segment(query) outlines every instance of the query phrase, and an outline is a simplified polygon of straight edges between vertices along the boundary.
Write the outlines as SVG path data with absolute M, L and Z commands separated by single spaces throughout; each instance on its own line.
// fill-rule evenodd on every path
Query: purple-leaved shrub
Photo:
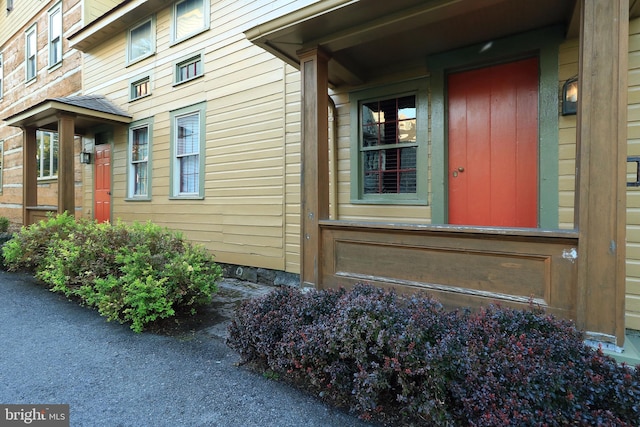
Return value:
M 228 345 L 239 352 L 244 362 L 266 372 L 272 372 L 339 406 L 347 407 L 363 418 L 404 425 L 464 425 L 479 426 L 514 425 L 602 425 L 633 426 L 640 418 L 640 371 L 621 364 L 582 343 L 582 335 L 570 322 L 558 319 L 538 309 L 523 310 L 489 307 L 474 313 L 466 311 L 446 311 L 439 302 L 423 295 L 404 296 L 369 285 L 358 285 L 349 291 L 342 289 L 303 293 L 296 289 L 280 288 L 263 297 L 245 302 L 238 308 L 229 328 Z

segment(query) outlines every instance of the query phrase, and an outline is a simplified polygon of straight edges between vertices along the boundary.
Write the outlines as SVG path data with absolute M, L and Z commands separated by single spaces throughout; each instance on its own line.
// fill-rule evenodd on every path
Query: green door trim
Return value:
M 449 72 L 475 68 L 537 55 L 539 59 L 540 74 L 539 81 L 539 190 L 538 210 L 539 229 L 557 229 L 559 224 L 558 147 L 558 89 L 559 45 L 564 39 L 564 27 L 554 26 L 517 35 L 432 56 L 427 60 L 431 78 L 431 138 L 432 160 L 431 164 L 432 224 L 447 224 L 448 201 L 447 196 L 447 146 L 446 77 Z

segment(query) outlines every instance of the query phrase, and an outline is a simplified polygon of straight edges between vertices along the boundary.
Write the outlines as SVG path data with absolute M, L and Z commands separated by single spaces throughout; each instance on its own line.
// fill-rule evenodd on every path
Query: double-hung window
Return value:
M 38 179 L 53 179 L 57 178 L 58 172 L 58 165 L 59 147 L 58 134 L 59 133 L 41 130 L 36 131 L 36 139 L 38 146 L 37 158 L 38 170 Z
M 58 64 L 62 61 L 62 26 L 63 22 L 62 17 L 62 3 L 59 3 L 48 11 L 48 17 L 49 26 L 48 37 L 49 59 L 49 67 L 52 67 Z
M 127 63 L 132 63 L 148 57 L 155 53 L 155 22 L 153 17 L 152 17 L 132 28 L 128 32 L 127 57 Z
M 171 193 L 172 197 L 183 198 L 202 198 L 204 194 L 204 164 L 203 160 L 204 152 L 204 130 L 205 102 L 196 105 L 171 112 L 172 167 L 171 172 L 172 189 Z
M 208 29 L 210 24 L 209 0 L 182 0 L 174 3 L 172 12 L 171 39 L 171 43 L 177 43 Z
M 427 191 L 427 108 L 426 89 L 423 84 L 407 83 L 385 88 L 375 89 L 351 94 L 352 132 L 352 170 L 351 197 L 353 202 L 382 203 L 426 203 Z
M 37 28 L 35 24 L 25 32 L 25 61 L 26 77 L 26 81 L 29 81 L 35 79 L 37 72 Z
M 129 130 L 129 160 L 128 183 L 128 197 L 131 199 L 150 199 L 151 195 L 150 189 L 151 179 L 150 161 L 152 126 L 152 120 L 145 120 L 133 124 Z

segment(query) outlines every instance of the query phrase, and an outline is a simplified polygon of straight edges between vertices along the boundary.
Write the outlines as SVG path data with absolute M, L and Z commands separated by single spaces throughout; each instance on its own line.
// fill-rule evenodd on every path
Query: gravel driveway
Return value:
M 106 321 L 94 311 L 77 305 L 37 284 L 29 275 L 0 272 L 0 404 L 70 404 L 70 426 L 275 426 L 282 427 L 323 426 L 367 426 L 356 418 L 325 405 L 311 397 L 284 384 L 270 380 L 235 365 L 240 358 L 226 346 L 223 340 L 203 330 L 188 336 L 170 337 L 149 333 L 135 334 L 125 325 Z

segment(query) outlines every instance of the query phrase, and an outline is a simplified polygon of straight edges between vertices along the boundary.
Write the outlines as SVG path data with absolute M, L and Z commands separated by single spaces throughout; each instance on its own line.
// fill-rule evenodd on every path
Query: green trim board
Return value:
M 539 194 L 538 208 L 539 228 L 548 229 L 557 229 L 559 220 L 558 165 L 558 47 L 564 37 L 564 27 L 554 26 L 460 49 L 429 57 L 427 61 L 430 73 L 431 105 L 431 170 L 432 224 L 447 224 L 447 194 L 447 146 L 446 77 L 449 72 L 465 70 L 537 55 L 540 63 L 539 94 Z
M 428 196 L 428 79 L 422 78 L 349 93 L 351 122 L 350 127 L 350 139 L 351 143 L 350 152 L 351 187 L 351 203 L 358 204 L 408 204 L 427 205 Z M 364 194 L 363 185 L 363 163 L 360 149 L 361 133 L 361 105 L 365 102 L 400 97 L 409 95 L 416 95 L 416 140 L 417 144 L 416 159 L 416 193 L 378 194 Z

